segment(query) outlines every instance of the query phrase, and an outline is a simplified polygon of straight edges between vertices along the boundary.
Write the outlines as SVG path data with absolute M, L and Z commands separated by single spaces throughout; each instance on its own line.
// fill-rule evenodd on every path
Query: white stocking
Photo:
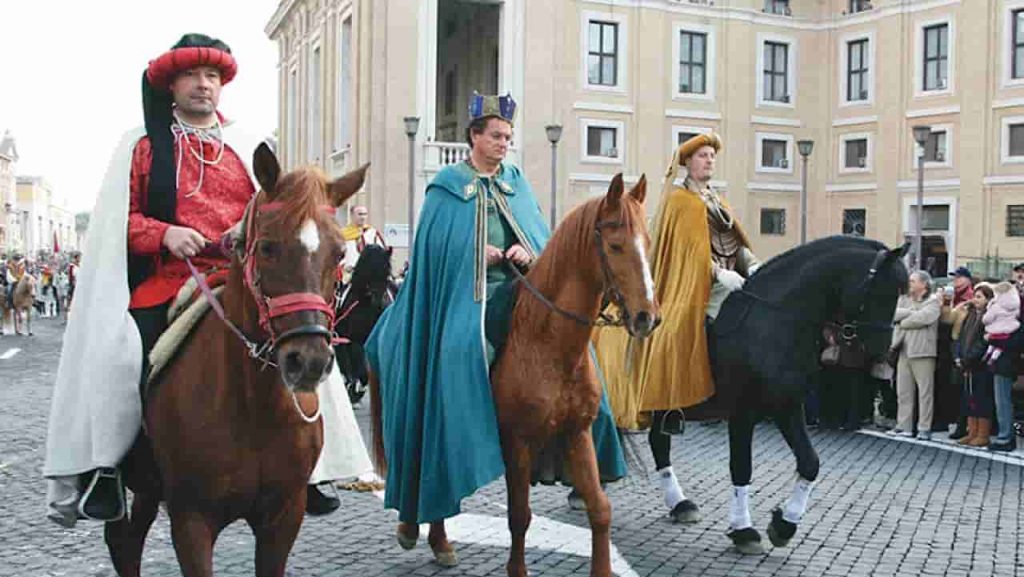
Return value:
M 749 494 L 748 496 L 749 485 L 747 486 L 733 486 L 732 497 L 730 512 L 730 528 L 734 530 L 739 530 L 752 527 L 752 523 L 749 508 Z
M 666 505 L 670 510 L 675 508 L 675 506 L 686 498 L 680 486 L 672 465 L 657 471 L 658 479 L 658 483 L 664 494 L 665 501 Z
M 783 519 L 794 524 L 798 524 L 806 510 L 809 498 L 814 482 L 806 480 L 799 476 L 797 477 L 791 496 L 783 508 Z

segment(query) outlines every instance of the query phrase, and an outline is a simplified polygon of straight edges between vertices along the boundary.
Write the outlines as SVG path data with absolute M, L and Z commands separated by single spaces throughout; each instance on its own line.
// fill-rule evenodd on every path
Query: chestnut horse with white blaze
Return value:
M 602 392 L 589 351 L 591 331 L 597 323 L 605 299 L 615 302 L 623 313 L 618 322 L 639 339 L 650 334 L 659 322 L 653 282 L 647 258 L 649 243 L 643 206 L 646 190 L 645 176 L 626 194 L 621 173 L 613 179 L 606 196 L 590 200 L 567 215 L 528 274 L 519 281 L 517 301 L 512 312 L 510 333 L 503 350 L 490 375 L 506 471 L 512 548 L 507 569 L 510 577 L 526 577 L 525 535 L 530 522 L 529 495 L 533 460 L 548 447 L 565 448 L 572 482 L 585 501 L 592 530 L 592 576 L 611 577 L 610 542 L 611 507 L 601 487 L 591 427 L 598 413 Z M 382 437 L 379 383 L 371 372 L 375 459 L 382 472 L 386 465 Z M 450 550 L 443 520 L 431 523 L 429 540 L 436 556 Z
M 212 577 L 213 545 L 222 529 L 235 520 L 245 519 L 256 537 L 255 573 L 259 577 L 283 577 L 286 563 L 304 517 L 307 484 L 324 444 L 317 388 L 333 367 L 333 305 L 336 269 L 345 252 L 340 226 L 333 219 L 334 210 L 361 188 L 367 166 L 330 183 L 317 169 L 303 168 L 282 176 L 278 161 L 265 143 L 255 151 L 253 169 L 262 190 L 251 202 L 235 237 L 230 275 L 222 295 L 223 315 L 207 314 L 167 368 L 149 385 L 144 414 L 146 431 L 122 465 L 127 486 L 135 493 L 130 517 L 106 525 L 106 540 L 118 575 L 138 577 L 144 540 L 162 499 L 166 502 L 175 550 L 184 577 Z M 259 351 L 248 344 L 264 341 Z

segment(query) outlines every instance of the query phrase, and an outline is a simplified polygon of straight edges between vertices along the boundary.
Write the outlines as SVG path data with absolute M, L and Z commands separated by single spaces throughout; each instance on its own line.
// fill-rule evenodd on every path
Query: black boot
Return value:
M 340 501 L 334 488 L 332 483 L 329 482 L 318 485 L 310 484 L 307 488 L 307 493 L 306 514 L 313 516 L 320 516 L 329 514 L 340 508 Z M 320 489 L 321 486 L 328 486 L 333 494 L 327 494 Z
M 78 511 L 81 516 L 87 519 L 109 522 L 121 520 L 124 516 L 126 509 L 124 488 L 119 471 L 115 468 L 98 468 L 93 474 L 79 502 Z

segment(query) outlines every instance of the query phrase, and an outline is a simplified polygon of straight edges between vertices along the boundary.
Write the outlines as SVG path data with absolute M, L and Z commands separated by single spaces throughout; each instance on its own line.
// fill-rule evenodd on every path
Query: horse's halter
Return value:
M 886 261 L 888 254 L 887 250 L 881 248 L 876 255 L 864 280 L 859 284 L 856 292 L 859 296 L 856 302 L 856 312 L 851 315 L 852 320 L 846 320 L 846 307 L 841 307 L 842 313 L 839 320 L 827 323 L 837 329 L 838 336 L 848 342 L 860 339 L 860 328 L 880 332 L 889 332 L 893 326 L 889 323 L 867 322 L 861 322 L 859 318 L 863 316 L 866 307 L 868 290 L 874 281 L 880 268 Z
M 567 310 L 562 309 L 541 293 L 514 264 L 509 263 L 509 266 L 517 278 L 541 303 L 551 310 L 582 325 L 590 327 L 611 326 L 626 326 L 631 316 L 626 305 L 625 300 L 614 279 L 603 244 L 602 228 L 619 228 L 625 226 L 622 220 L 602 221 L 596 224 L 594 235 L 595 247 L 598 253 L 604 284 L 602 295 L 602 308 L 597 320 L 592 320 Z M 605 304 L 611 302 L 616 304 L 620 311 L 618 318 L 613 317 L 604 312 Z
M 257 243 L 257 216 L 279 210 L 285 205 L 279 202 L 271 202 L 257 205 L 255 196 L 247 208 L 243 220 L 243 235 L 244 248 L 241 258 L 244 282 L 256 302 L 259 312 L 259 325 L 269 336 L 269 340 L 261 347 L 266 357 L 282 343 L 294 337 L 310 335 L 323 337 L 332 344 L 336 337 L 333 331 L 335 324 L 335 304 L 327 302 L 319 293 L 297 292 L 268 298 L 261 289 L 261 276 L 256 264 L 255 252 Z M 315 311 L 323 313 L 327 318 L 327 324 L 304 324 L 278 334 L 272 324 L 273 319 L 304 311 Z M 322 206 L 323 211 L 333 214 L 335 210 L 333 206 Z

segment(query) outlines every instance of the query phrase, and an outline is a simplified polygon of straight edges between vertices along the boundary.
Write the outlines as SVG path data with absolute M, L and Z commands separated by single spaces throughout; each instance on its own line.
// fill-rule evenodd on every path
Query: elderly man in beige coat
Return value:
M 897 426 L 889 433 L 912 438 L 915 391 L 918 401 L 918 429 L 917 438 L 930 441 L 933 411 L 934 380 L 937 352 L 937 328 L 942 306 L 937 296 L 932 294 L 932 279 L 926 271 L 916 271 L 909 276 L 908 294 L 900 296 L 894 316 L 893 348 L 899 348 L 899 358 L 897 368 L 897 393 L 898 399 Z

